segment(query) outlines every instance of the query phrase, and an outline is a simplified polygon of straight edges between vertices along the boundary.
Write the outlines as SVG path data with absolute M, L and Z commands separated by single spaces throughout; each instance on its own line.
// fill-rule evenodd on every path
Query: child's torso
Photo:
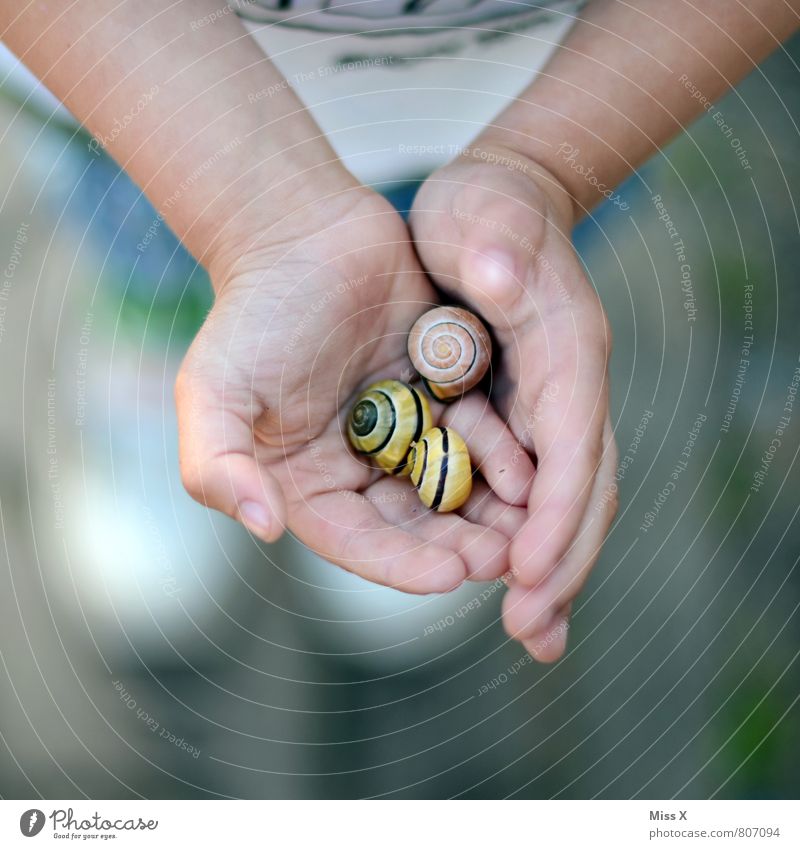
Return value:
M 297 0 L 238 0 L 233 6 L 289 82 L 296 89 L 351 170 L 367 183 L 421 176 L 448 160 L 530 82 L 568 32 L 584 0 L 556 0 L 534 3 L 491 0 Z

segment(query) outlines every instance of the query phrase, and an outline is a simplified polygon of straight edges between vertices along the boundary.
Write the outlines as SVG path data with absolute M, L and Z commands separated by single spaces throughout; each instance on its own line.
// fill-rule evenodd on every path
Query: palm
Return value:
M 432 514 L 422 509 L 406 482 L 384 477 L 348 449 L 341 426 L 356 389 L 379 377 L 407 377 L 406 334 L 413 321 L 436 296 L 417 263 L 402 220 L 381 200 L 373 195 L 325 228 L 310 228 L 308 238 L 280 239 L 241 260 L 186 359 L 179 388 L 179 406 L 193 411 L 193 425 L 184 427 L 184 467 L 204 469 L 202 479 L 185 478 L 196 496 L 235 515 L 242 498 L 281 505 L 289 527 L 320 554 L 373 580 L 411 591 L 443 591 L 458 585 L 468 573 L 490 578 L 505 571 L 508 537 L 519 525 L 520 513 L 483 487 L 462 517 Z M 492 434 L 511 451 L 511 437 L 477 397 L 452 415 Z M 200 491 L 213 473 L 212 491 L 223 490 L 223 499 Z M 216 474 L 209 468 L 207 446 L 215 446 Z

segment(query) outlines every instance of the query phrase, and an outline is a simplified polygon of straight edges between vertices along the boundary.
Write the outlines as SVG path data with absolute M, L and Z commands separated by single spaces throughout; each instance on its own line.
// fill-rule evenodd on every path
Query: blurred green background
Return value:
M 289 538 L 271 547 L 256 545 L 242 527 L 193 503 L 180 489 L 171 385 L 181 357 L 210 304 L 208 281 L 164 226 L 142 247 L 156 213 L 111 160 L 88 149 L 88 137 L 45 99 L 9 82 L 0 90 L 0 262 L 0 353 L 3 363 L 0 604 L 0 794 L 5 797 L 615 797 L 796 797 L 800 683 L 798 609 L 800 404 L 786 409 L 800 356 L 797 189 L 800 184 L 800 41 L 797 37 L 715 107 L 733 131 L 729 137 L 708 114 L 619 189 L 630 210 L 607 205 L 578 227 L 575 241 L 614 326 L 613 414 L 621 457 L 636 443 L 620 481 L 621 509 L 600 562 L 576 606 L 568 655 L 552 668 L 522 662 L 522 648 L 506 639 L 498 620 L 501 592 L 475 584 L 445 598 L 413 598 L 369 586 L 316 559 Z M 681 262 L 652 196 L 659 195 L 685 247 Z M 673 488 L 647 521 L 689 441 L 694 444 Z M 748 366 L 741 367 L 741 349 L 752 332 Z

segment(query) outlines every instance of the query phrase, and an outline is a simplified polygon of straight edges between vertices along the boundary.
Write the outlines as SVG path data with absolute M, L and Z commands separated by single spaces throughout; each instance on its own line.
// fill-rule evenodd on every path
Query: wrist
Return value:
M 232 282 L 245 287 L 279 285 L 270 281 L 269 270 L 301 250 L 303 258 L 319 265 L 326 265 L 332 260 L 320 246 L 327 244 L 326 240 L 317 238 L 335 226 L 362 214 L 370 216 L 366 204 L 383 201 L 375 192 L 361 184 L 341 164 L 337 163 L 310 169 L 294 177 L 285 178 L 286 191 L 282 189 L 263 193 L 255 199 L 238 205 L 231 209 L 215 240 L 214 248 L 208 251 L 206 265 L 216 296 Z M 329 253 L 337 256 L 354 250 L 357 246 L 337 243 Z
M 204 246 L 198 259 L 208 271 L 217 295 L 229 279 L 244 274 L 256 256 L 261 267 L 266 256 L 288 249 L 289 245 L 330 224 L 341 211 L 357 201 L 360 196 L 370 190 L 362 186 L 328 148 L 318 154 L 306 149 L 301 155 L 283 156 L 249 171 L 245 166 L 239 183 L 240 191 L 235 184 L 216 204 L 213 215 L 193 236 L 192 241 Z
M 630 170 L 630 163 L 617 151 L 604 144 L 586 127 L 580 126 L 556 113 L 555 109 L 542 107 L 532 97 L 523 104 L 518 102 L 497 119 L 482 135 L 488 144 L 505 147 L 548 172 L 567 192 L 572 200 L 574 221 L 578 220 L 603 201 L 612 197 L 619 206 L 622 201 L 614 190 Z
M 571 230 L 579 218 L 581 213 L 578 200 L 573 196 L 568 184 L 558 170 L 549 163 L 543 163 L 507 140 L 486 131 L 461 153 L 461 158 L 473 162 L 480 161 L 505 168 L 527 178 L 545 194 L 554 212 L 565 227 Z

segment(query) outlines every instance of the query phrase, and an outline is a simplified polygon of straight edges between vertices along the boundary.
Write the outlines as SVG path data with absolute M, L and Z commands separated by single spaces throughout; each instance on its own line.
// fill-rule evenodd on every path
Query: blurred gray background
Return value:
M 8 83 L 0 94 L 0 354 L 2 362 L 0 521 L 0 794 L 5 797 L 633 797 L 796 797 L 800 683 L 798 617 L 800 403 L 787 406 L 800 357 L 797 190 L 800 185 L 800 40 L 794 40 L 716 106 L 732 134 L 707 115 L 620 189 L 630 211 L 607 205 L 576 231 L 577 246 L 614 324 L 613 413 L 621 456 L 621 511 L 598 566 L 575 608 L 568 655 L 552 668 L 522 662 L 522 648 L 506 639 L 498 620 L 501 591 L 476 584 L 444 598 L 414 598 L 369 586 L 314 558 L 289 538 L 271 547 L 256 545 L 241 527 L 194 504 L 180 489 L 171 385 L 181 356 L 210 303 L 207 281 L 163 225 L 144 251 L 137 248 L 156 214 L 111 161 L 88 150 L 88 138 L 42 96 L 26 100 L 25 87 Z M 683 262 L 652 198 L 659 194 L 685 247 Z M 741 350 L 752 332 L 748 366 L 741 367 Z M 455 614 L 477 597 L 468 615 Z

